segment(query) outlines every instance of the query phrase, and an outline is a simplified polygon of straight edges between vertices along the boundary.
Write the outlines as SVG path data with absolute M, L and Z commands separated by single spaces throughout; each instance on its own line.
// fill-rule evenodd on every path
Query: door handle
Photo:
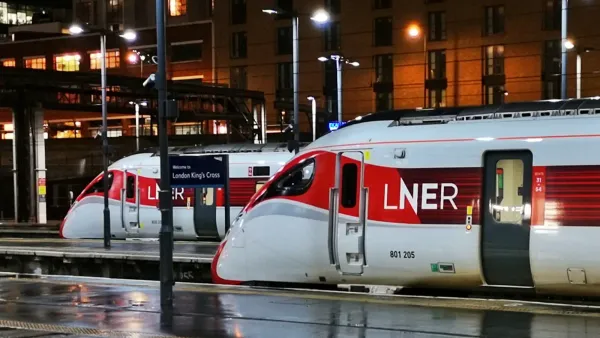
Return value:
M 532 211 L 531 204 L 529 203 L 527 203 L 523 205 L 522 215 L 522 219 L 527 221 L 531 220 Z

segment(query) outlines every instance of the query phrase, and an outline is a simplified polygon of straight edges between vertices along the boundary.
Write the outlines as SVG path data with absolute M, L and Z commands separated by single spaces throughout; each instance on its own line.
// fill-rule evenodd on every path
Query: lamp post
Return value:
M 135 106 L 135 127 L 136 147 L 136 152 L 139 152 L 139 120 L 140 116 L 139 115 L 139 109 L 140 105 L 146 107 L 148 102 L 144 101 L 139 102 L 135 101 L 129 101 L 130 104 Z
M 409 37 L 415 39 L 422 35 L 423 43 L 423 49 L 424 71 L 424 75 L 423 98 L 423 107 L 427 107 L 427 88 L 426 84 L 427 78 L 427 67 L 428 69 L 427 61 L 427 36 L 423 33 L 421 27 L 415 24 L 408 25 L 407 33 Z
M 134 64 L 139 61 L 140 65 L 140 77 L 143 77 L 144 61 L 145 63 L 148 59 L 148 63 L 152 63 L 157 64 L 156 56 L 152 57 L 149 56 L 151 55 L 139 53 L 141 52 L 134 50 L 128 55 L 128 57 L 127 58 L 130 64 Z
M 566 40 L 563 46 L 566 50 L 576 50 L 576 98 L 581 98 L 581 89 L 582 57 L 582 53 L 586 53 L 594 50 L 593 48 L 587 47 L 581 47 L 577 45 L 571 40 Z
M 567 97 L 567 50 L 566 46 L 567 42 L 567 34 L 568 4 L 568 0 L 562 0 L 561 13 L 561 99 L 566 99 Z
M 263 9 L 262 12 L 270 15 L 291 14 L 292 16 L 292 26 L 293 44 L 292 48 L 293 68 L 293 125 L 294 139 L 298 145 L 300 140 L 299 123 L 299 103 L 298 92 L 299 94 L 298 85 L 298 77 L 299 69 L 298 60 L 299 56 L 298 35 L 299 15 L 295 12 L 290 13 L 279 9 Z M 326 11 L 320 10 L 311 15 L 311 20 L 312 20 L 318 23 L 324 23 L 329 21 L 330 17 Z M 295 150 L 296 154 L 300 151 L 296 145 Z
M 337 98 L 338 106 L 337 104 L 338 116 L 338 122 L 342 124 L 342 106 L 343 102 L 342 97 L 342 68 L 343 64 L 347 64 L 357 68 L 360 64 L 356 61 L 352 61 L 340 55 L 331 55 L 330 57 L 326 57 L 322 56 L 318 58 L 319 61 L 324 62 L 329 61 L 327 60 L 332 60 L 336 62 L 337 84 Z
M 311 100 L 312 116 L 312 129 L 313 141 L 317 140 L 316 139 L 316 109 L 317 111 L 316 102 L 316 97 L 314 96 L 308 96 L 307 98 L 310 102 Z
M 110 240 L 110 214 L 108 194 L 109 187 L 108 174 L 108 157 L 107 114 L 106 91 L 106 84 L 107 80 L 106 71 L 106 35 L 109 33 L 116 33 L 103 28 L 103 29 L 88 27 L 85 28 L 76 24 L 72 24 L 69 29 L 70 33 L 74 35 L 79 35 L 87 31 L 100 33 L 100 47 L 101 53 L 100 57 L 101 75 L 101 87 L 102 97 L 101 101 L 102 111 L 102 127 L 103 159 L 103 181 L 104 185 L 103 189 L 104 205 L 103 215 L 104 221 L 104 247 L 108 249 L 111 245 Z M 131 41 L 135 40 L 137 36 L 134 31 L 129 30 L 122 33 L 117 33 L 126 40 Z M 106 8 L 100 12 L 105 13 Z

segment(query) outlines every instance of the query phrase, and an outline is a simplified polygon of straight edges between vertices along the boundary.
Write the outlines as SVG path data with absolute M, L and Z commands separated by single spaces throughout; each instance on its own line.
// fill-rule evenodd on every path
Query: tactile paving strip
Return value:
M 79 335 L 105 337 L 134 338 L 140 337 L 147 338 L 179 338 L 181 337 L 170 335 L 162 335 L 150 334 L 142 332 L 128 332 L 109 330 L 102 330 L 90 328 L 73 327 L 49 324 L 44 324 L 16 321 L 0 320 L 0 327 L 5 328 L 51 333 L 74 335 Z

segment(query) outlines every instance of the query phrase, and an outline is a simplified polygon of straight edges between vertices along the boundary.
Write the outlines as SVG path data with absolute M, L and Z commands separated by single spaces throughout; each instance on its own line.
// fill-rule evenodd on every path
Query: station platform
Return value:
M 60 274 L 81 276 L 144 279 L 158 280 L 158 264 L 160 260 L 158 241 L 116 240 L 111 240 L 111 248 L 105 250 L 102 240 L 31 239 L 5 238 L 0 238 L 0 271 L 26 273 L 36 273 L 53 275 Z M 210 266 L 218 245 L 214 242 L 199 242 L 174 242 L 173 262 L 177 272 L 177 281 L 192 282 L 210 282 Z
M 45 224 L 29 223 L 4 222 L 0 222 L 0 238 L 14 237 L 23 238 L 59 238 L 60 221 L 49 221 Z
M 338 292 L 286 290 L 179 283 L 175 285 L 174 312 L 171 316 L 161 316 L 170 326 L 161 326 L 160 300 L 157 282 L 135 281 L 50 276 L 36 278 L 6 274 L 0 280 L 0 326 L 16 330 L 41 332 L 75 336 L 136 337 L 283 337 L 400 337 L 409 338 L 432 337 L 437 338 L 457 337 L 516 338 L 529 337 L 560 338 L 569 337 L 588 338 L 600 336 L 600 308 L 591 306 L 535 303 L 504 300 L 465 299 L 396 296 L 392 295 L 379 296 Z
M 159 241 L 135 241 L 111 240 L 111 248 L 105 250 L 102 240 L 78 240 L 56 239 L 12 239 L 0 239 L 0 254 L 11 255 L 25 255 L 76 258 L 102 258 L 159 261 Z M 209 242 L 174 242 L 174 251 L 173 260 L 177 262 L 198 263 L 211 263 L 219 243 Z

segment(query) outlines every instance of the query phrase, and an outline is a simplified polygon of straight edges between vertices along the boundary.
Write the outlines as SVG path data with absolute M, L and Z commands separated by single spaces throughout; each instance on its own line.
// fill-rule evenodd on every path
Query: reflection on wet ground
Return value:
M 111 249 L 105 249 L 102 240 L 89 240 L 41 239 L 0 239 L 0 248 L 17 248 L 25 247 L 30 249 L 59 250 L 68 251 L 77 250 L 81 250 L 103 252 L 142 252 L 148 254 L 154 253 L 159 254 L 159 245 L 157 241 L 119 241 L 115 240 L 111 241 Z M 218 243 L 208 242 L 175 242 L 174 247 L 174 252 L 178 254 L 213 255 L 216 251 Z
M 39 280 L 0 279 L 0 327 L 7 321 L 45 324 L 54 327 L 77 329 L 73 334 L 87 333 L 135 332 L 158 336 L 211 337 L 397 337 L 470 337 L 509 338 L 532 337 L 557 338 L 574 337 L 583 338 L 600 336 L 600 310 L 596 308 L 575 308 L 530 304 L 510 301 L 452 300 L 390 296 L 382 297 L 320 292 L 297 292 L 277 290 L 268 291 L 244 288 L 223 288 L 205 285 L 176 287 L 175 312 L 172 317 L 172 328 L 168 329 L 160 327 L 160 299 L 156 283 L 113 281 L 124 285 L 109 284 L 105 279 L 99 284 L 89 283 L 80 278 L 70 282 L 56 278 Z

